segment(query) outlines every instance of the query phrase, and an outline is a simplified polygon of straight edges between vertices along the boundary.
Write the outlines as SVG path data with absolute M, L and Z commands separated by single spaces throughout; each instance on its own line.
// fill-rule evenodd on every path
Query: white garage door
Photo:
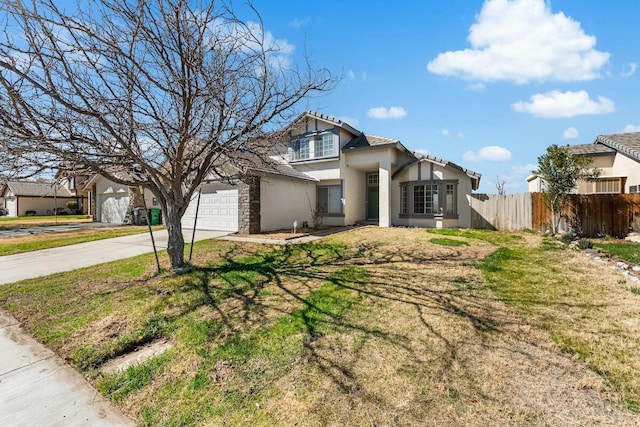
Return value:
M 17 198 L 13 197 L 5 199 L 6 210 L 7 209 L 8 211 L 8 216 L 11 217 L 16 217 L 17 215 Z
M 106 223 L 115 223 L 120 224 L 124 221 L 129 205 L 129 199 L 128 195 L 115 193 L 117 194 L 98 194 L 98 202 L 100 210 L 99 215 L 99 221 Z
M 197 220 L 196 228 L 205 230 L 238 231 L 238 192 L 237 188 L 228 186 L 212 185 L 210 186 L 203 186 Z M 185 214 L 182 219 L 182 224 L 184 228 L 193 228 L 195 218 L 197 202 L 197 194 L 195 194 Z

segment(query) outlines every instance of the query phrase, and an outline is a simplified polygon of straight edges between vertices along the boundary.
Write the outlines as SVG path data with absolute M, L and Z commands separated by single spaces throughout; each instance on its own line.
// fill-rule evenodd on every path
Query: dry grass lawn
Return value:
M 462 231 L 434 241 L 435 234 L 419 229 L 387 229 L 368 227 L 325 239 L 314 245 L 274 247 L 223 241 L 199 242 L 195 249 L 197 271 L 184 276 L 153 276 L 153 258 L 146 256 L 85 271 L 0 288 L 0 305 L 10 310 L 29 330 L 86 374 L 98 388 L 143 425 L 314 425 L 456 425 L 475 426 L 498 425 L 613 426 L 638 425 L 639 418 L 625 402 L 638 398 L 638 378 L 616 383 L 618 376 L 602 372 L 603 361 L 594 360 L 599 353 L 608 360 L 615 349 L 625 356 L 610 363 L 634 376 L 640 365 L 637 305 L 640 300 L 620 283 L 621 276 L 572 252 L 554 247 L 537 235 Z M 100 366 L 112 358 L 159 338 L 169 340 L 173 349 L 121 374 L 102 374 Z M 498 246 L 520 251 L 520 255 L 501 260 L 495 257 Z M 592 353 L 582 353 L 582 342 L 594 342 Z M 581 295 L 575 284 L 592 289 Z

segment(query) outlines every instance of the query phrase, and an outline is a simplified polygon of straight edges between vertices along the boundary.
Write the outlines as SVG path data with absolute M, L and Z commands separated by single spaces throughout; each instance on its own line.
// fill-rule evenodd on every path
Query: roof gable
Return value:
M 477 190 L 480 184 L 481 174 L 471 170 L 462 167 L 452 162 L 429 155 L 420 154 L 413 152 L 413 154 L 416 158 L 415 160 L 411 161 L 400 167 L 392 174 L 392 179 L 395 179 L 402 171 L 422 162 L 427 162 L 436 164 L 442 167 L 454 169 L 468 176 L 472 182 L 472 189 Z
M 28 181 L 7 181 L 5 185 L 15 196 L 40 197 L 76 197 L 65 188 L 56 183 L 46 182 L 45 183 Z
M 601 144 L 625 155 L 639 162 L 640 162 L 640 132 L 633 132 L 631 133 L 625 133 L 605 135 L 600 135 L 596 137 L 594 144 Z
M 363 133 L 350 125 L 343 121 L 339 119 L 332 116 L 327 115 L 312 111 L 305 111 L 292 121 L 290 125 L 287 126 L 286 130 L 290 130 L 299 125 L 304 120 L 310 118 L 316 120 L 320 120 L 324 122 L 328 123 L 334 126 L 341 128 L 354 135 L 359 135 Z

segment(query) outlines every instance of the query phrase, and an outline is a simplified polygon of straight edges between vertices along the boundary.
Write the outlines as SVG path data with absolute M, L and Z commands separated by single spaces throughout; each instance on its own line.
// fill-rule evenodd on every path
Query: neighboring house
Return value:
M 4 200 L 4 206 L 9 212 L 8 216 L 13 217 L 26 215 L 27 211 L 35 211 L 36 215 L 54 215 L 56 207 L 57 208 L 68 213 L 67 202 L 82 202 L 80 197 L 70 191 L 58 182 L 44 182 L 16 181 L 8 180 L 0 188 L 0 195 Z
M 79 191 L 86 195 L 88 202 L 88 213 L 93 216 L 94 221 L 106 223 L 120 224 L 124 223 L 127 218 L 127 214 L 135 207 L 142 207 L 146 204 L 147 208 L 159 208 L 159 205 L 149 189 L 144 189 L 145 201 L 135 199 L 141 193 L 125 185 L 116 183 L 103 176 L 98 174 L 93 174 L 90 178 L 83 182 L 82 188 Z
M 592 167 L 600 169 L 600 174 L 597 180 L 580 182 L 578 186 L 574 192 L 578 194 L 607 194 L 640 193 L 640 132 L 626 133 L 597 136 L 592 144 L 585 144 L 568 146 L 569 154 L 589 157 L 592 161 Z M 544 185 L 540 178 L 534 174 L 527 178 L 529 192 L 541 192 Z
M 237 180 L 225 183 L 210 181 L 202 186 L 196 228 L 219 229 L 246 233 L 291 228 L 295 220 L 299 228 L 304 225 L 349 225 L 365 221 L 383 226 L 456 227 L 471 227 L 470 194 L 478 188 L 481 175 L 437 157 L 419 155 L 408 150 L 397 140 L 365 134 L 340 120 L 329 116 L 312 112 L 305 112 L 288 127 L 289 145 L 278 150 L 270 159 L 278 166 L 252 167 L 249 172 L 241 171 Z M 193 227 L 198 197 L 196 193 L 183 220 L 183 226 Z

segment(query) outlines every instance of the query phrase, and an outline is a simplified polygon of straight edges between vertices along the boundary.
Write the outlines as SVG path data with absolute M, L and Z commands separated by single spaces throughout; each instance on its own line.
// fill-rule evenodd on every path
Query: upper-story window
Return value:
M 338 138 L 332 133 L 326 132 L 324 133 L 297 137 L 293 139 L 290 145 L 290 157 L 291 161 L 299 161 L 338 157 Z

